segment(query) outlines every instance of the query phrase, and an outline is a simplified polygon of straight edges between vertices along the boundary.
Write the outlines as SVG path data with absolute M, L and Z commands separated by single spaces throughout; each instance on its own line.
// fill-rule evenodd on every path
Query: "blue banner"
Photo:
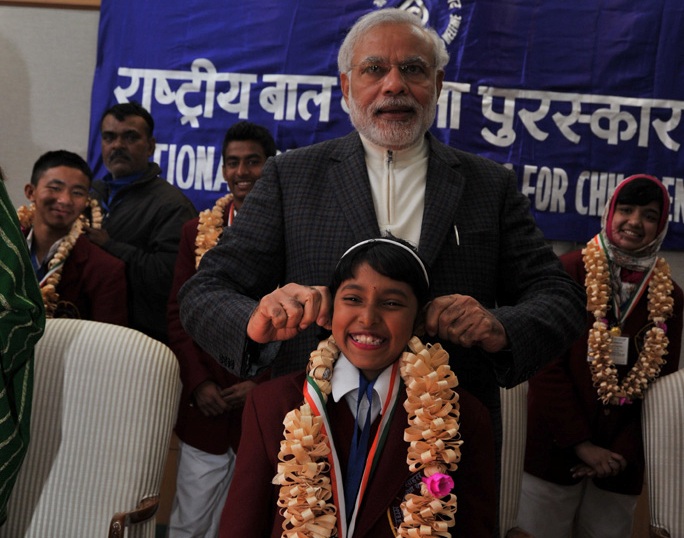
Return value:
M 102 164 L 98 133 L 101 114 L 114 103 L 134 100 L 143 104 L 155 118 L 156 156 L 167 180 L 184 190 L 200 210 L 210 206 L 226 187 L 221 174 L 221 142 L 226 129 L 242 118 L 270 128 L 281 152 L 348 133 L 352 129 L 342 98 L 336 66 L 337 50 L 349 27 L 363 14 L 382 7 L 398 7 L 412 11 L 440 33 L 451 55 L 432 131 L 443 142 L 511 166 L 518 174 L 520 190 L 529 197 L 536 220 L 548 239 L 584 242 L 598 231 L 603 206 L 617 183 L 633 173 L 649 173 L 662 179 L 672 199 L 670 230 L 663 248 L 684 250 L 684 123 L 681 118 L 684 105 L 684 4 L 679 0 L 651 0 L 647 2 L 578 0 L 393 0 L 190 0 L 183 2 L 120 0 L 102 0 L 97 63 L 93 86 L 89 160 L 98 178 L 107 173 Z

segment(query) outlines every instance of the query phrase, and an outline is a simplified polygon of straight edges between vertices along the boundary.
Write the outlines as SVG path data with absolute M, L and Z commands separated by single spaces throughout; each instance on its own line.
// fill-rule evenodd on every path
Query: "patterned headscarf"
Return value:
M 655 265 L 658 253 L 667 233 L 670 203 L 670 199 L 667 190 L 657 178 L 644 174 L 636 174 L 627 178 L 618 185 L 605 207 L 602 218 L 600 235 L 610 263 L 614 291 L 619 291 L 622 304 L 630 296 L 636 286 L 634 284 L 624 283 L 621 274 L 623 268 L 632 271 L 645 272 Z M 624 203 L 620 198 L 626 186 L 636 183 L 652 183 L 658 186 L 662 195 L 660 200 L 661 210 L 660 220 L 657 228 L 656 237 L 648 244 L 637 250 L 629 251 L 620 248 L 613 242 L 612 231 L 612 222 L 618 203 Z

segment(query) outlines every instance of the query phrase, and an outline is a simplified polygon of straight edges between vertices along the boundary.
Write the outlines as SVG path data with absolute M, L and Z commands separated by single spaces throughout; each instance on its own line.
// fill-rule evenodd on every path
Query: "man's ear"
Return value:
M 427 305 L 419 310 L 416 317 L 414 324 L 413 332 L 415 336 L 421 337 L 425 335 L 425 323 L 426 317 Z
M 149 140 L 148 157 L 151 158 L 154 154 L 156 147 L 156 140 L 154 136 L 150 136 Z
M 350 82 L 348 73 L 340 73 L 340 85 L 344 100 L 348 107 L 349 103 L 349 88 Z
M 35 186 L 33 184 L 29 183 L 25 185 L 24 190 L 25 195 L 28 200 L 32 202 L 34 201 Z

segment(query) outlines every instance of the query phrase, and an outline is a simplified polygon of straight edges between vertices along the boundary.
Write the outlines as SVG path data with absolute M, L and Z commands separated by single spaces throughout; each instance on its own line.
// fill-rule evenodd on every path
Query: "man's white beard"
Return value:
M 376 145 L 390 149 L 399 150 L 416 145 L 433 123 L 436 113 L 437 98 L 435 96 L 428 105 L 427 109 L 423 109 L 412 97 L 388 98 L 388 101 L 396 102 L 398 100 L 413 107 L 417 112 L 416 116 L 409 122 L 387 122 L 377 119 L 372 110 L 384 105 L 376 103 L 364 109 L 360 108 L 353 98 L 350 84 L 349 99 L 349 113 L 352 124 L 360 134 Z

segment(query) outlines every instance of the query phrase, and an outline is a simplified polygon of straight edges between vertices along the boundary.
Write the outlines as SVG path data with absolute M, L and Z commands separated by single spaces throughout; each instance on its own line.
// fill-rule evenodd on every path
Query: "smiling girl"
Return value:
M 382 238 L 360 242 L 348 250 L 338 262 L 330 288 L 333 300 L 332 333 L 311 355 L 307 371 L 282 377 L 260 385 L 248 397 L 243 416 L 243 431 L 235 474 L 222 516 L 220 537 L 328 536 L 382 538 L 406 536 L 421 524 L 432 528 L 436 536 L 491 537 L 496 517 L 493 435 L 486 407 L 462 390 L 448 364 L 448 354 L 439 346 L 425 346 L 413 335 L 420 327 L 423 309 L 430 298 L 428 269 L 412 247 L 396 239 Z
M 657 255 L 667 231 L 670 199 L 666 189 L 656 178 L 640 174 L 628 178 L 618 185 L 605 209 L 600 233 L 589 241 L 584 250 L 570 253 L 560 258 L 574 280 L 585 284 L 587 293 L 587 330 L 566 355 L 552 362 L 529 381 L 528 429 L 524 477 L 518 524 L 537 538 L 589 537 L 620 538 L 630 536 L 635 505 L 644 481 L 644 459 L 641 429 L 641 404 L 644 393 L 657 377 L 673 372 L 678 368 L 682 328 L 682 290 L 671 278 L 668 264 Z

